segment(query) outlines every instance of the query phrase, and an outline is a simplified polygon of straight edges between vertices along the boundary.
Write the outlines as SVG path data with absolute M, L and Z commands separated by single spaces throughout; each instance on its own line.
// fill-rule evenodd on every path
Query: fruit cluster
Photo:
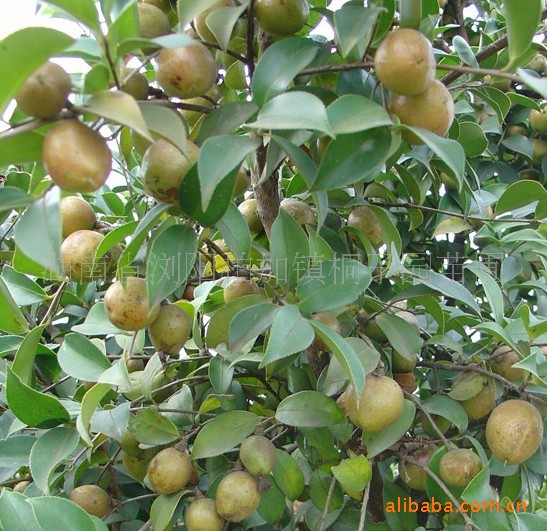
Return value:
M 439 80 L 435 79 L 436 64 L 431 43 L 423 34 L 413 29 L 401 28 L 387 35 L 378 48 L 374 61 L 376 73 L 381 83 L 393 93 L 389 107 L 391 112 L 395 114 L 404 125 L 422 128 L 442 137 L 447 133 L 454 119 L 454 104 L 448 89 Z M 405 140 L 412 144 L 421 144 L 422 140 L 415 134 L 408 130 L 404 130 L 402 135 Z

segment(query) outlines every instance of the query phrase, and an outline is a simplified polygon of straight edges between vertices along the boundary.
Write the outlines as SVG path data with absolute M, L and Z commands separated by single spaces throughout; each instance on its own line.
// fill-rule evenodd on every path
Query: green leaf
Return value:
M 117 278 L 124 278 L 124 268 L 134 260 L 142 244 L 148 236 L 151 229 L 155 226 L 158 219 L 163 213 L 171 207 L 171 205 L 162 203 L 156 205 L 143 216 L 134 232 L 130 242 L 125 248 L 118 261 L 117 268 Z
M 170 528 L 174 513 L 180 500 L 188 491 L 186 489 L 172 494 L 162 494 L 154 500 L 150 509 L 150 516 L 151 528 L 157 530 L 164 530 Z
M 291 501 L 298 499 L 304 489 L 305 483 L 304 475 L 296 460 L 288 453 L 280 449 L 276 449 L 276 462 L 272 474 L 280 488 Z
M 383 127 L 346 134 L 339 134 L 328 146 L 322 158 L 316 178 L 310 190 L 315 191 L 335 189 L 345 185 L 356 183 L 376 177 L 387 157 L 391 144 L 391 133 L 388 128 Z
M 458 217 L 451 217 L 440 222 L 435 229 L 432 236 L 434 238 L 441 234 L 455 234 L 467 231 L 474 229 L 470 224 L 463 219 Z
M 123 332 L 112 324 L 106 315 L 106 313 L 103 302 L 98 302 L 89 311 L 83 324 L 73 326 L 72 331 L 87 335 L 92 335 L 122 334 Z
M 138 102 L 139 108 L 149 131 L 156 134 L 175 145 L 180 151 L 184 153 L 186 149 L 187 136 L 185 124 L 178 112 L 172 109 L 156 104 L 144 102 Z
M 208 15 L 206 20 L 206 24 L 209 28 L 224 51 L 227 47 L 233 33 L 234 28 L 241 15 L 248 7 L 248 0 L 239 5 L 231 6 L 229 5 L 220 7 Z
M 506 212 L 511 211 L 530 204 L 530 203 L 547 199 L 547 192 L 542 184 L 536 181 L 528 180 L 522 180 L 508 186 L 498 200 L 496 204 L 495 211 L 496 215 Z
M 344 501 L 344 494 L 339 484 L 336 482 L 331 490 L 332 476 L 319 468 L 311 472 L 309 488 L 310 498 L 315 506 L 323 511 L 328 501 L 327 511 L 331 513 L 342 506 Z M 313 525 L 312 529 L 317 529 L 319 528 Z
M 524 9 L 521 0 L 504 0 L 502 8 L 506 18 L 507 24 L 507 35 L 509 55 L 509 62 L 503 70 L 514 71 L 517 66 L 521 66 L 522 57 L 524 56 L 531 45 L 541 17 L 542 4 L 541 0 L 529 0 L 526 4 L 526 9 Z
M 33 198 L 19 188 L 12 186 L 5 186 L 0 189 L 0 213 L 28 206 L 33 203 Z M 8 155 L 9 161 L 0 161 L 0 164 L 12 164 L 12 155 L 11 150 L 5 152 L 10 154 Z
M 207 343 L 210 347 L 215 348 L 221 344 L 229 345 L 229 334 L 231 322 L 238 313 L 245 308 L 250 307 L 265 302 L 264 296 L 257 295 L 247 295 L 236 299 L 227 304 L 223 305 L 220 309 L 216 311 L 212 317 L 208 327 L 206 339 Z
M 12 267 L 5 265 L 2 270 L 2 277 L 14 300 L 18 306 L 26 306 L 42 302 L 48 298 L 47 293 L 35 282 L 25 275 L 15 271 Z
M 347 4 L 340 9 L 334 12 L 334 22 L 341 55 L 345 58 L 353 52 L 356 57 L 362 58 L 371 40 L 377 19 L 382 10 L 380 7 L 370 7 L 361 5 Z
M 26 255 L 30 257 L 46 269 L 61 275 L 60 247 L 61 243 L 61 219 L 59 207 L 60 195 L 60 189 L 56 187 L 42 198 L 33 203 L 23 214 L 15 227 L 14 235 L 18 248 Z M 41 249 L 38 254 L 35 249 Z
M 179 202 L 182 210 L 188 217 L 197 221 L 204 227 L 209 227 L 214 225 L 223 217 L 231 202 L 237 173 L 237 169 L 233 171 L 220 182 L 216 187 L 208 208 L 204 211 L 202 208 L 201 193 L 198 172 L 196 163 L 187 173 L 182 181 L 179 191 Z
M 225 394 L 229 391 L 232 381 L 234 369 L 228 361 L 223 359 L 219 356 L 217 356 L 212 358 L 209 364 L 209 377 L 214 393 L 219 394 Z
M 288 304 L 280 308 L 275 315 L 270 333 L 265 355 L 259 367 L 263 367 L 273 362 L 304 350 L 311 344 L 314 338 L 314 332 L 312 326 L 301 316 L 300 312 L 296 306 Z
M 408 360 L 413 360 L 420 352 L 420 338 L 416 327 L 400 317 L 396 315 L 388 313 L 382 313 L 376 317 L 376 321 L 379 326 L 386 336 L 393 349 L 399 353 L 404 358 Z
M 547 98 L 547 78 L 535 76 L 527 72 L 523 69 L 519 68 L 517 72 L 519 76 L 523 81 L 527 85 L 540 94 L 543 98 Z
M 14 136 L 3 138 L 0 132 L 0 165 L 5 166 L 12 164 L 21 164 L 41 161 L 44 138 L 41 134 L 32 131 L 26 133 L 18 134 Z M 2 210 L 5 208 L 2 206 Z
M 118 243 L 124 242 L 126 237 L 134 232 L 139 222 L 135 220 L 124 224 L 115 228 L 106 234 L 99 244 L 95 253 L 94 262 L 103 256 Z
M 254 129 L 279 130 L 285 130 L 306 129 L 323 132 L 331 136 L 333 135 L 327 116 L 325 107 L 322 102 L 318 97 L 306 92 L 295 91 L 293 92 L 286 92 L 279 95 L 268 101 L 260 111 L 255 122 L 247 124 L 245 126 Z
M 78 433 L 74 428 L 60 427 L 47 431 L 40 437 L 39 437 L 34 445 L 30 454 L 30 468 L 33 480 L 44 494 L 50 495 L 50 481 L 52 474 L 59 464 L 66 458 L 76 449 L 79 440 Z
M 248 254 L 250 250 L 251 242 L 249 227 L 238 208 L 231 202 L 224 215 L 216 224 L 216 226 L 231 251 L 237 259 L 244 259 Z
M 22 422 L 31 427 L 44 428 L 51 428 L 70 420 L 70 415 L 63 405 L 57 399 L 52 396 L 41 393 L 24 384 L 18 376 L 12 370 L 8 365 L 7 369 L 6 390 L 6 396 L 9 407 L 15 416 Z
M 488 379 L 485 375 L 477 373 L 467 372 L 469 373 L 463 373 L 458 379 L 454 381 L 451 389 L 448 395 L 451 398 L 458 401 L 463 401 L 472 398 L 482 391 Z
M 23 314 L 13 299 L 3 279 L 0 276 L 0 307 L 2 310 L 0 313 L 0 330 L 1 330 L 10 334 L 20 334 L 28 332 L 28 325 Z
M 43 496 L 45 497 L 29 498 L 25 501 L 31 505 L 37 520 L 40 524 L 40 529 L 44 531 L 74 531 L 76 528 L 79 531 L 88 531 L 107 530 L 106 524 L 101 524 L 98 528 L 89 514 L 79 506 L 66 498 Z
M 356 95 L 343 95 L 335 100 L 327 109 L 327 115 L 333 131 L 336 135 L 347 134 L 373 129 L 380 127 L 393 125 L 393 121 L 383 107 L 371 100 L 362 96 Z
M 324 261 L 315 265 L 300 279 L 296 291 L 301 311 L 306 312 L 314 312 L 328 310 L 352 303 L 371 283 L 371 274 L 368 268 L 353 259 L 335 259 Z
M 213 197 L 217 187 L 230 172 L 239 168 L 244 159 L 261 145 L 261 140 L 257 138 L 250 138 L 241 136 L 229 135 L 223 135 L 210 138 L 206 140 L 200 149 L 198 163 L 198 173 L 200 185 L 202 206 L 203 210 L 207 210 Z
M 31 530 L 40 529 L 31 506 L 26 502 L 27 497 L 20 493 L 16 492 L 11 492 L 4 488 L 0 495 L 0 527 L 5 530 Z
M 16 247 L 13 256 L 12 264 L 14 269 L 19 272 L 22 273 L 51 281 L 61 281 L 63 280 L 61 272 L 56 273 L 42 266 L 22 252 L 20 248 Z
M 430 414 L 440 416 L 447 419 L 458 429 L 459 433 L 463 433 L 466 431 L 468 424 L 468 418 L 465 409 L 456 401 L 447 396 L 435 395 L 422 402 L 422 405 Z
M 245 308 L 238 312 L 230 323 L 229 334 L 229 343 L 230 351 L 234 353 L 239 351 L 250 341 L 256 338 L 267 330 L 271 325 L 275 315 L 280 310 L 279 306 L 275 305 L 270 302 L 266 302 L 262 304 L 258 304 Z
M 316 56 L 319 48 L 311 39 L 304 39 L 297 37 L 290 37 L 274 43 L 261 55 L 254 72 L 252 83 L 253 100 L 261 107 L 269 100 L 285 91 L 295 76 L 312 62 Z
M 445 276 L 430 270 L 426 270 L 419 268 L 412 268 L 408 271 L 416 278 L 416 283 L 421 283 L 439 292 L 448 297 L 456 299 L 466 304 L 478 314 L 480 314 L 480 309 L 476 301 L 468 290 L 461 284 Z
M 378 455 L 401 439 L 410 428 L 414 420 L 416 408 L 413 403 L 405 399 L 403 410 L 396 422 L 383 430 L 378 432 L 363 432 L 362 440 L 367 449 L 367 455 L 369 459 Z
M 216 4 L 219 0 L 179 0 L 177 3 L 177 13 L 181 27 L 194 19 L 201 13 Z
M 501 289 L 494 278 L 485 265 L 479 262 L 475 262 L 472 264 L 466 264 L 464 267 L 469 270 L 478 277 L 482 285 L 495 320 L 498 324 L 503 325 L 504 319 L 504 298 Z
M 34 375 L 34 362 L 38 346 L 40 342 L 45 326 L 44 325 L 36 327 L 29 332 L 19 347 L 12 365 L 12 370 L 21 380 L 25 385 L 32 386 Z
M 344 416 L 337 403 L 332 399 L 316 391 L 302 391 L 286 397 L 279 405 L 276 412 L 276 419 L 283 424 L 300 428 L 311 428 L 326 427 L 344 423 Z
M 70 333 L 65 337 L 58 354 L 58 361 L 64 372 L 71 376 L 80 380 L 92 382 L 97 382 L 102 373 L 107 369 L 111 367 L 111 363 L 97 346 L 84 336 L 77 333 Z
M 470 502 L 476 502 L 483 503 L 489 501 L 496 501 L 494 498 L 494 494 L 490 485 L 490 474 L 489 467 L 487 464 L 471 481 L 467 486 L 462 494 L 462 500 Z
M 74 0 L 39 0 L 40 3 L 53 7 L 62 12 L 68 15 L 73 19 L 84 24 L 90 29 L 94 31 L 99 31 L 100 28 L 98 14 L 94 0 L 79 0 L 75 3 Z
M 348 342 L 328 326 L 316 320 L 309 320 L 317 334 L 327 346 L 329 350 L 343 368 L 354 387 L 357 396 L 360 396 L 365 382 L 365 368 L 359 356 L 353 348 L 354 345 L 360 345 L 353 342 Z
M 74 107 L 82 112 L 86 112 L 104 118 L 108 121 L 126 126 L 135 131 L 149 141 L 153 141 L 140 108 L 135 99 L 128 94 L 120 90 L 112 91 L 106 91 L 96 92 L 82 107 Z
M 459 182 L 463 181 L 465 162 L 465 154 L 462 146 L 457 141 L 441 137 L 423 128 L 413 127 L 402 125 L 402 127 L 412 132 L 422 140 L 447 166 L 452 176 L 456 178 Z
M 466 157 L 471 158 L 480 156 L 488 146 L 488 141 L 482 128 L 477 123 L 465 121 L 459 123 L 459 131 L 458 142 L 462 145 Z
M 29 457 L 32 447 L 38 439 L 36 437 L 28 435 L 13 435 L 3 440 L 0 440 L 0 468 L 12 468 L 27 467 L 29 464 Z
M 75 40 L 64 33 L 53 29 L 37 27 L 28 27 L 15 32 L 9 35 L 0 42 L 0 69 L 2 73 L 2 87 L 0 91 L 0 115 L 4 112 L 6 105 L 17 93 L 27 78 L 47 60 L 52 56 L 62 52 Z
M 456 52 L 463 63 L 475 68 L 479 68 L 478 62 L 470 46 L 466 40 L 457 34 L 453 39 L 452 43 Z
M 270 244 L 272 267 L 278 283 L 290 290 L 294 289 L 307 268 L 309 256 L 309 247 L 308 240 L 304 231 L 301 227 L 284 209 L 280 209 L 279 214 L 271 227 Z
M 250 435 L 252 434 L 260 418 L 252 412 L 239 410 L 234 410 L 219 415 L 205 423 L 197 436 L 192 448 L 191 456 L 193 460 L 220 455 L 226 453 L 234 448 Z
M 138 411 L 136 415 L 130 417 L 129 424 L 129 430 L 137 440 L 145 444 L 154 445 L 168 444 L 178 439 L 179 435 L 178 429 L 171 420 L 158 413 L 156 409 L 151 407 Z
M 219 135 L 234 133 L 240 126 L 256 114 L 258 108 L 254 103 L 245 101 L 237 101 L 224 104 L 220 106 L 207 115 L 201 124 L 196 142 L 200 145 L 208 138 Z
M 332 467 L 331 468 L 333 474 L 346 492 L 351 495 L 361 493 L 372 478 L 372 467 L 367 458 L 363 455 L 359 455 L 347 459 L 343 459 L 340 464 Z
M 93 414 L 104 397 L 112 387 L 112 384 L 99 383 L 92 386 L 85 394 L 82 400 L 81 409 L 76 424 L 79 434 L 88 446 L 92 446 L 92 441 L 90 437 L 89 430 Z
M 146 278 L 150 308 L 154 307 L 184 283 L 193 267 L 196 258 L 197 248 L 197 237 L 193 228 L 188 225 L 172 225 L 162 232 L 153 240 L 147 260 L 147 273 Z

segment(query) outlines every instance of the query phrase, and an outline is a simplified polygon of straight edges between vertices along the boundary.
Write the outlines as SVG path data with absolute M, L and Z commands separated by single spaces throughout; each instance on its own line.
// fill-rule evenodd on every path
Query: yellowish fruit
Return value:
M 132 96 L 137 100 L 143 100 L 147 99 L 149 90 L 149 84 L 145 75 L 139 72 L 135 72 L 125 67 L 122 71 L 122 80 L 120 90 Z
M 367 238 L 373 247 L 377 249 L 385 243 L 384 238 L 378 217 L 374 211 L 369 207 L 361 205 L 354 208 L 349 215 L 347 225 L 361 231 Z M 352 237 L 356 243 L 356 244 L 360 246 L 360 242 L 356 235 L 352 234 Z
M 159 8 L 151 4 L 141 2 L 137 4 L 140 30 L 141 37 L 147 39 L 152 39 L 166 35 L 171 31 L 169 20 L 166 14 Z
M 513 367 L 514 364 L 520 361 L 519 355 L 508 346 L 502 346 L 495 350 L 493 353 L 494 358 L 490 360 L 490 366 L 493 372 L 512 382 L 523 379 L 527 372 L 522 369 Z
M 409 393 L 413 393 L 417 389 L 417 385 L 415 376 L 414 376 L 413 372 L 397 372 L 393 374 L 393 378 L 401 388 L 403 390 Z
M 538 165 L 542 163 L 544 157 L 547 156 L 547 141 L 541 139 L 533 138 L 529 139 L 532 144 L 533 152 L 532 159 L 533 163 Z
M 101 488 L 95 485 L 83 485 L 72 490 L 69 497 L 71 501 L 77 504 L 89 514 L 102 518 L 106 516 L 110 511 L 110 499 L 108 494 Z
M 154 321 L 159 312 L 159 305 L 149 310 L 146 280 L 142 278 L 132 277 L 127 277 L 125 288 L 119 280 L 114 283 L 107 289 L 104 298 L 104 302 L 106 314 L 109 319 L 114 325 L 123 330 L 130 331 L 135 331 L 144 328 Z
M 309 6 L 307 0 L 256 0 L 254 8 L 255 10 L 255 17 L 264 31 L 273 35 L 285 36 L 294 34 L 302 29 L 306 23 L 309 15 Z
M 177 48 L 163 48 L 157 59 L 158 66 L 156 74 L 158 82 L 168 95 L 177 96 L 183 99 L 193 98 L 204 94 L 214 86 L 216 79 L 217 67 L 213 56 L 205 46 L 197 42 L 193 44 Z
M 356 425 L 366 431 L 373 432 L 381 431 L 394 423 L 399 417 L 403 409 L 404 402 L 402 390 L 398 384 L 390 378 L 384 376 L 368 375 L 365 382 L 359 403 L 357 403 L 357 398 L 353 387 L 350 383 L 346 392 L 346 405 L 350 420 Z
M 170 494 L 181 490 L 188 482 L 192 474 L 192 464 L 188 455 L 174 448 L 166 448 L 158 453 L 150 462 L 147 473 L 149 483 L 153 491 L 160 494 Z
M 69 196 L 61 199 L 60 203 L 60 207 L 62 227 L 62 236 L 65 238 L 74 232 L 81 230 L 90 230 L 94 228 L 96 223 L 96 215 L 92 208 L 84 199 L 74 196 Z
M 410 126 L 423 128 L 439 136 L 444 136 L 448 131 L 454 119 L 454 103 L 448 90 L 439 80 L 434 80 L 429 85 L 425 91 L 420 94 L 413 96 L 394 94 L 390 103 L 390 111 L 400 118 L 401 123 Z M 407 131 L 403 131 L 403 138 L 408 142 L 412 144 L 421 144 L 422 142 L 417 136 Z
M 239 458 L 247 471 L 254 476 L 268 475 L 273 469 L 276 461 L 276 450 L 274 445 L 269 439 L 262 435 L 252 435 L 243 441 L 240 447 Z
M 455 449 L 444 454 L 439 463 L 439 469 L 440 475 L 445 484 L 453 487 L 462 488 L 466 487 L 471 481 L 482 469 L 482 463 L 478 455 L 472 449 Z
M 417 490 L 425 490 L 427 473 L 422 468 L 427 465 L 431 457 L 437 449 L 436 445 L 432 444 L 428 444 L 427 446 L 421 448 L 410 454 L 412 460 L 419 462 L 421 466 L 407 462 L 399 462 L 399 474 L 403 482 L 411 488 Z
M 221 531 L 225 522 L 217 513 L 215 501 L 209 498 L 202 497 L 195 500 L 191 503 L 186 511 L 186 515 L 185 519 L 186 523 L 186 527 L 188 531 Z
M 29 484 L 30 486 L 31 481 L 20 481 L 14 486 L 13 490 L 14 492 L 23 493 L 28 486 Z
M 139 371 L 143 371 L 145 367 L 144 365 L 144 361 L 141 359 L 139 359 L 132 358 L 127 361 L 126 365 L 127 367 L 128 373 L 133 373 Z
M 303 226 L 308 224 L 313 225 L 317 223 L 315 214 L 312 208 L 308 204 L 293 198 L 289 198 L 283 200 L 279 206 L 292 217 L 298 224 Z
M 142 483 L 146 475 L 148 465 L 148 461 L 143 457 L 128 454 L 124 452 L 122 458 L 122 463 L 130 476 Z
M 93 265 L 93 259 L 98 248 L 105 236 L 97 232 L 89 230 L 79 230 L 70 234 L 63 242 L 61 246 L 61 259 L 64 273 L 74 282 L 89 282 L 105 277 L 110 266 L 110 255 L 107 253 L 100 258 Z
M 186 154 L 181 153 L 176 146 L 164 139 L 158 139 L 146 151 L 142 161 L 141 170 L 143 177 L 143 184 L 147 192 L 157 200 L 171 204 L 179 203 L 179 188 L 184 177 L 192 166 L 198 161 L 199 149 L 193 142 L 186 141 Z
M 71 88 L 71 81 L 70 77 L 62 67 L 52 62 L 48 61 L 34 72 L 25 82 L 19 91 L 16 97 L 16 101 L 18 106 L 24 113 L 37 118 L 47 118 L 57 115 L 64 107 Z
M 257 234 L 263 231 L 263 226 L 258 214 L 257 207 L 257 203 L 256 199 L 252 198 L 244 201 L 238 206 L 240 212 L 247 223 L 251 232 Z
M 237 197 L 243 194 L 249 188 L 250 184 L 250 178 L 249 176 L 243 167 L 240 167 L 236 176 L 236 180 L 234 186 L 233 197 Z
M 327 326 L 339 335 L 341 332 L 341 327 L 338 319 L 328 312 L 318 312 L 312 315 L 313 320 L 318 321 Z M 324 351 L 329 350 L 325 342 L 322 340 L 316 332 L 315 340 L 314 338 L 313 346 L 319 350 Z
M 417 360 L 417 356 L 415 356 L 410 360 L 404 357 L 397 351 L 393 350 L 392 357 L 392 368 L 393 372 L 398 373 L 405 373 L 413 371 L 416 366 Z
M 172 9 L 170 4 L 170 0 L 139 0 L 139 2 L 152 5 L 160 9 L 165 13 L 169 13 Z
M 489 414 L 493 410 L 495 399 L 495 386 L 493 381 L 490 378 L 485 384 L 481 391 L 476 395 L 468 399 L 459 402 L 465 410 L 470 420 L 478 420 Z
M 238 522 L 243 520 L 253 514 L 259 506 L 260 500 L 260 492 L 257 484 L 251 475 L 243 471 L 236 471 L 230 473 L 223 478 L 218 485 L 215 498 L 217 513 L 223 518 L 231 522 Z
M 430 86 L 434 79 L 436 65 L 432 46 L 428 39 L 421 33 L 413 29 L 403 28 L 388 34 L 378 48 L 374 61 L 377 76 L 382 84 L 392 91 L 398 94 L 414 96 L 422 93 Z
M 220 0 L 207 9 L 203 11 L 194 19 L 193 23 L 196 31 L 200 38 L 205 41 L 212 42 L 217 42 L 216 38 L 210 29 L 207 24 L 207 17 L 212 13 L 222 7 L 233 6 L 234 4 L 232 0 Z
M 246 295 L 256 294 L 260 293 L 259 287 L 254 280 L 239 277 L 232 280 L 228 283 L 224 289 L 224 299 L 226 303 L 230 302 L 238 298 L 242 297 Z
M 544 109 L 541 110 L 533 109 L 530 112 L 529 119 L 531 127 L 540 134 L 547 134 L 547 114 Z M 526 134 L 526 131 L 523 133 L 521 134 Z
M 192 330 L 192 320 L 182 308 L 173 304 L 161 305 L 157 318 L 149 327 L 149 333 L 152 344 L 157 351 L 172 355 L 178 354 L 180 350 L 189 338 Z
M 110 173 L 112 165 L 112 156 L 110 150 L 101 135 L 77 120 L 71 119 L 62 122 L 49 130 L 44 140 L 42 158 L 46 169 L 54 182 L 62 188 L 69 191 L 83 193 L 88 193 L 96 191 L 104 184 Z
M 547 60 L 543 54 L 539 53 L 526 65 L 525 69 L 526 68 L 534 71 L 539 74 L 543 74 L 547 67 Z
M 527 129 L 524 125 L 520 124 L 512 124 L 507 127 L 507 132 L 508 136 L 526 135 L 527 133 Z
M 538 449 L 541 445 L 543 437 L 543 422 L 542 417 L 538 410 L 531 404 L 522 400 L 507 400 L 496 407 L 488 419 L 486 426 L 486 441 L 492 453 L 499 461 L 511 464 L 519 464 L 530 458 Z

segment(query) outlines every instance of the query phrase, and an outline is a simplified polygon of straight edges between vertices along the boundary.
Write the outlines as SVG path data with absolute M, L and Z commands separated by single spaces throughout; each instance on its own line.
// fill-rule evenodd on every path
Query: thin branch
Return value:
M 369 481 L 364 491 L 362 504 L 361 509 L 360 517 L 359 526 L 357 531 L 364 531 L 365 528 L 366 514 L 370 491 L 371 482 Z
M 332 497 L 334 492 L 334 488 L 336 483 L 336 478 L 337 477 L 333 476 L 330 484 L 325 504 L 321 518 L 319 522 L 318 531 L 324 531 L 325 523 Z
M 255 65 L 254 62 L 254 36 L 255 31 L 254 20 L 254 4 L 255 0 L 250 0 L 249 6 L 247 10 L 247 22 L 246 45 L 246 63 L 249 69 L 249 77 L 251 82 L 254 74 Z
M 63 293 L 68 283 L 67 281 L 62 282 L 53 299 L 47 311 L 39 325 L 40 326 L 47 325 L 50 321 L 56 311 L 61 299 Z
M 438 70 L 444 70 L 448 71 L 457 72 L 461 74 L 465 73 L 476 74 L 488 75 L 511 80 L 511 81 L 516 82 L 523 82 L 517 75 L 509 73 L 501 72 L 500 70 L 481 68 L 470 67 L 466 66 L 438 64 L 437 67 Z
M 475 372 L 490 377 L 499 381 L 506 387 L 518 393 L 523 396 L 547 406 L 547 401 L 542 399 L 539 397 L 524 391 L 518 386 L 497 374 L 477 366 L 439 363 L 422 361 L 416 365 L 419 366 L 450 371 L 465 372 Z
M 525 218 L 503 218 L 499 219 L 493 218 L 486 218 L 474 216 L 469 216 L 449 211 L 426 206 L 422 205 L 418 205 L 406 202 L 393 203 L 385 202 L 379 202 L 374 204 L 381 207 L 396 207 L 414 209 L 446 215 L 466 220 L 486 222 L 515 223 L 528 223 L 530 224 L 537 223 L 537 220 L 533 220 Z

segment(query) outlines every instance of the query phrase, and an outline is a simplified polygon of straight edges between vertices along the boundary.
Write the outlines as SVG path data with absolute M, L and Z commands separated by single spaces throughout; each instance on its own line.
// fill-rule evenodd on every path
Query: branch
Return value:
M 337 477 L 333 476 L 330 484 L 322 515 L 319 522 L 318 531 L 324 531 L 325 522 L 333 494 L 336 482 L 336 478 Z
M 395 203 L 381 202 L 383 203 L 373 203 L 377 206 L 386 207 L 397 207 L 414 209 L 441 214 L 448 215 L 452 217 L 456 217 L 461 219 L 485 222 L 521 223 L 528 223 L 533 224 L 537 221 L 525 218 L 504 218 L 500 219 L 471 216 L 466 216 L 465 214 L 461 214 L 445 210 L 405 202 Z
M 360 517 L 359 526 L 357 531 L 364 531 L 365 527 L 366 514 L 369 497 L 370 492 L 370 488 L 371 482 L 369 481 L 364 491 L 363 500 L 361 508 L 361 512 Z
M 246 63 L 249 69 L 249 77 L 252 82 L 255 67 L 254 60 L 254 48 L 253 50 L 255 28 L 254 23 L 254 4 L 255 0 L 250 0 L 249 6 L 247 12 L 247 22 L 246 45 Z

